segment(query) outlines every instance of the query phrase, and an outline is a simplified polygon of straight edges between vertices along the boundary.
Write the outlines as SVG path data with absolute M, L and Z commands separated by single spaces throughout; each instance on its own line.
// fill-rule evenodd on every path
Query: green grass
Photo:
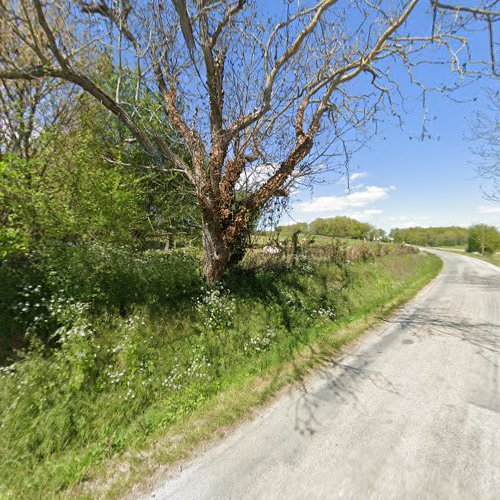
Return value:
M 479 254 L 475 253 L 469 253 L 465 251 L 463 247 L 435 247 L 436 249 L 461 254 L 470 257 L 485 261 L 497 266 L 500 267 L 500 252 L 496 252 L 495 254 L 491 255 L 485 255 L 483 256 Z
M 439 250 L 449 251 L 464 252 L 465 252 L 465 246 L 463 245 L 457 245 L 453 246 L 449 246 L 443 247 L 445 246 L 439 247 L 433 247 L 431 248 L 435 248 Z
M 177 309 L 158 308 L 156 312 L 140 306 L 126 318 L 105 313 L 78 323 L 76 332 L 87 329 L 93 332 L 84 337 L 71 334 L 55 352 L 34 341 L 26 359 L 18 361 L 15 374 L 2 376 L 0 391 L 1 435 L 0 498 L 50 498 L 74 496 L 120 498 L 132 484 L 150 475 L 160 463 L 166 466 L 188 456 L 199 444 L 239 421 L 253 409 L 265 403 L 284 386 L 302 377 L 313 367 L 358 336 L 370 325 L 412 296 L 440 270 L 441 262 L 435 256 L 409 254 L 386 256 L 344 267 L 326 263 L 315 267 L 239 273 L 227 281 L 228 292 L 208 292 L 198 298 L 197 305 L 191 300 L 177 302 Z
M 490 263 L 500 267 L 500 253 L 496 252 L 498 253 L 496 253 L 492 255 L 485 255 L 483 256 L 479 254 L 475 254 L 467 253 L 465 255 L 479 259 Z

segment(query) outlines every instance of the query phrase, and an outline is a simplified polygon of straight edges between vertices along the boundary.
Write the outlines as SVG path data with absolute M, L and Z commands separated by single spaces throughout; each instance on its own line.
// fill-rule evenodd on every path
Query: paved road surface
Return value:
M 445 262 L 440 276 L 394 317 L 365 337 L 350 353 L 314 377 L 303 387 L 292 390 L 250 422 L 244 424 L 219 443 L 196 458 L 180 472 L 159 485 L 153 497 L 169 499 L 303 499 L 326 498 L 375 499 L 500 499 L 500 269 L 477 259 L 450 253 L 437 252 Z

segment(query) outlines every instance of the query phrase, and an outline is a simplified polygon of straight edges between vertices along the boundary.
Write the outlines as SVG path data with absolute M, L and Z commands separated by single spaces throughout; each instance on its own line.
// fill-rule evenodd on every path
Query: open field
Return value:
M 435 247 L 431 247 L 439 250 L 448 251 L 464 252 L 466 251 L 466 247 L 462 245 L 456 245 L 458 246 Z

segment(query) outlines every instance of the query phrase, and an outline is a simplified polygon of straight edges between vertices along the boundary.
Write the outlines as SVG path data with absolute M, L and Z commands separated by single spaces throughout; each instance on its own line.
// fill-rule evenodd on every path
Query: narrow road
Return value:
M 373 499 L 499 499 L 500 492 L 500 269 L 488 263 L 462 255 L 435 251 L 444 261 L 444 271 L 409 304 L 380 327 L 367 334 L 351 352 L 314 376 L 302 387 L 291 390 L 253 420 L 242 425 L 220 443 L 212 447 L 158 487 L 152 496 L 167 499 L 303 499 L 326 498 Z

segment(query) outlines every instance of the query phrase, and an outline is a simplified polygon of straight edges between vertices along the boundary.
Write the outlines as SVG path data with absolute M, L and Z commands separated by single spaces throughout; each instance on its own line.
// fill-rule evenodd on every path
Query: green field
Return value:
M 465 247 L 462 245 L 459 245 L 455 246 L 451 246 L 443 247 L 445 246 L 439 247 L 433 247 L 431 248 L 435 248 L 439 250 L 449 251 L 464 252 L 466 251 Z

